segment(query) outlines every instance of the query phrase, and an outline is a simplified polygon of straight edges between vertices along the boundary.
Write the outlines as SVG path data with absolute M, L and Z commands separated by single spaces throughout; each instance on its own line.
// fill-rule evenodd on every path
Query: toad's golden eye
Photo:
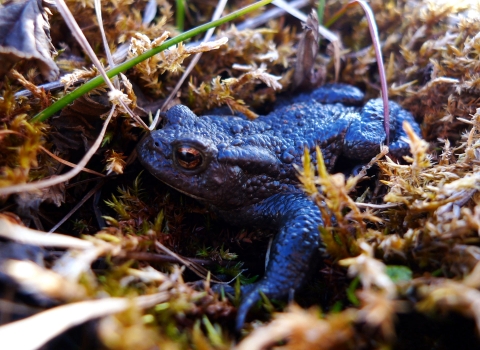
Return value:
M 183 168 L 189 170 L 193 170 L 202 165 L 203 159 L 202 153 L 198 150 L 196 148 L 180 146 L 175 149 L 175 160 L 178 165 Z

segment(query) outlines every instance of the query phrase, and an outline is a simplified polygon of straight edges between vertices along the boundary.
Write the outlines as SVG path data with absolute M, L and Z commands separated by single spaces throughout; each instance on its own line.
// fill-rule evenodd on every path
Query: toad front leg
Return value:
M 279 231 L 273 242 L 269 260 L 264 277 L 258 283 L 242 288 L 243 293 L 236 320 L 236 327 L 239 331 L 244 324 L 246 316 L 249 310 L 260 298 L 260 291 L 270 298 L 284 298 L 292 291 L 299 287 L 303 281 L 313 256 L 318 252 L 320 241 L 318 227 L 323 224 L 320 212 L 317 206 L 302 193 L 279 193 L 260 202 L 238 212 L 226 212 L 220 213 L 228 220 L 240 221 L 245 220 L 250 221 L 254 220 L 256 225 L 271 228 L 278 228 Z

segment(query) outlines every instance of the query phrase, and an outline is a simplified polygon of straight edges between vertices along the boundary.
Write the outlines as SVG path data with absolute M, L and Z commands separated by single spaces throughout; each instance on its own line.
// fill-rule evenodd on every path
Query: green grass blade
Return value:
M 185 0 L 176 0 L 176 26 L 179 31 L 183 31 L 184 29 L 184 24 L 185 10 L 184 8 L 185 4 Z
M 131 68 L 137 64 L 161 52 L 170 47 L 208 30 L 208 29 L 216 27 L 233 20 L 248 13 L 268 4 L 274 0 L 263 0 L 236 11 L 217 20 L 209 22 L 187 31 L 165 42 L 161 45 L 127 61 L 107 71 L 107 76 L 111 78 Z M 30 122 L 42 122 L 59 111 L 78 98 L 104 83 L 103 76 L 97 76 L 76 89 L 33 117 Z
M 321 25 L 323 24 L 324 18 L 325 0 L 319 0 L 318 6 L 317 9 L 317 13 L 320 26 Z

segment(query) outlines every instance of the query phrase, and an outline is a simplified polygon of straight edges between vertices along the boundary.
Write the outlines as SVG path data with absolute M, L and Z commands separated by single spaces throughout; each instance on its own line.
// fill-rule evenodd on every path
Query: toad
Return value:
M 300 286 L 313 256 L 318 252 L 321 243 L 318 229 L 323 223 L 319 208 L 301 191 L 295 165 L 301 166 L 304 149 L 308 149 L 315 161 L 316 146 L 320 146 L 328 171 L 332 170 L 339 157 L 356 163 L 367 162 L 379 152 L 380 146 L 386 138 L 383 122 L 383 102 L 379 99 L 370 100 L 362 106 L 364 95 L 358 88 L 341 84 L 329 84 L 281 103 L 269 114 L 250 121 L 241 116 L 229 117 L 218 115 L 197 116 L 186 106 L 178 105 L 171 108 L 166 114 L 163 127 L 149 135 L 137 148 L 139 160 L 155 177 L 175 189 L 204 203 L 230 224 L 272 229 L 278 231 L 274 239 L 265 273 L 260 281 L 242 288 L 242 297 L 236 320 L 237 329 L 243 326 L 248 311 L 260 298 L 260 291 L 270 298 L 283 298 Z M 389 102 L 390 114 L 390 153 L 398 157 L 408 153 L 409 148 L 403 137 L 402 123 L 407 120 L 418 134 L 419 128 L 412 115 L 394 102 Z

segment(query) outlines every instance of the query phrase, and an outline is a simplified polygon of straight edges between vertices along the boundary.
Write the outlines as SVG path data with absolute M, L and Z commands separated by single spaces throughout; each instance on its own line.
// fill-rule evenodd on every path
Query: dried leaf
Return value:
M 59 73 L 59 69 L 52 59 L 52 55 L 55 51 L 51 43 L 48 16 L 42 5 L 41 0 L 18 0 L 10 2 L 5 5 L 0 5 L 0 56 L 10 64 L 0 66 L 0 73 L 5 72 L 19 59 L 34 59 L 39 61 L 39 65 L 43 76 L 49 80 L 53 80 L 57 78 Z
M 315 62 L 319 49 L 319 42 L 320 36 L 319 31 L 319 23 L 317 13 L 312 9 L 312 13 L 308 16 L 307 21 L 304 25 L 304 32 L 298 45 L 297 54 L 297 58 L 295 66 L 295 71 L 293 79 L 294 87 L 301 87 L 306 89 L 314 87 L 318 85 L 323 77 L 321 73 L 315 69 Z
M 41 189 L 35 192 L 22 192 L 17 194 L 16 198 L 16 202 L 22 212 L 29 210 L 37 211 L 40 204 L 44 202 L 48 203 L 52 203 L 59 207 L 65 202 L 65 185 L 66 184 L 62 183 L 57 185 Z M 51 176 L 54 177 L 55 175 Z
M 95 140 L 101 128 L 102 120 L 98 117 L 108 112 L 111 107 L 107 97 L 104 95 L 86 95 L 74 101 L 73 104 L 62 110 L 60 117 L 52 118 L 51 124 L 54 128 L 50 133 L 53 142 L 59 151 L 63 153 L 67 152 L 72 149 L 76 150 L 84 148 L 85 152 L 89 149 Z

